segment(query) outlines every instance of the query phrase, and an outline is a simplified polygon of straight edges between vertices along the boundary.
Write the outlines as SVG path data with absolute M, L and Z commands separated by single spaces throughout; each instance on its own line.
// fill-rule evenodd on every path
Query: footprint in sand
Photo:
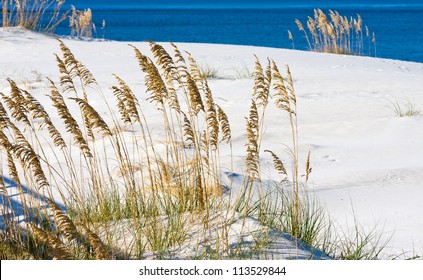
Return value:
M 321 158 L 328 162 L 338 162 L 340 161 L 335 158 L 329 155 L 324 155 L 326 156 L 322 156 Z

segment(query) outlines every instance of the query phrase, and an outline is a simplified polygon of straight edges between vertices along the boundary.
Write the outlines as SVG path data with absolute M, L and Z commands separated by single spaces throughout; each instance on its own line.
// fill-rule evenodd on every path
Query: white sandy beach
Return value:
M 390 240 L 384 253 L 384 258 L 401 258 L 423 254 L 423 69 L 423 64 L 377 58 L 326 54 L 291 50 L 243 46 L 177 43 L 179 49 L 189 51 L 200 65 L 205 65 L 217 69 L 217 77 L 208 81 L 216 102 L 225 110 L 231 122 L 232 130 L 234 169 L 230 169 L 230 149 L 221 149 L 222 176 L 228 181 L 233 174 L 243 174 L 245 155 L 245 118 L 248 114 L 254 80 L 248 77 L 237 77 L 237 73 L 245 68 L 254 69 L 255 54 L 262 62 L 271 57 L 282 70 L 286 63 L 290 67 L 294 80 L 298 103 L 298 118 L 301 165 L 305 162 L 308 151 L 311 151 L 312 172 L 307 186 L 308 192 L 320 202 L 338 225 L 345 230 L 355 227 L 355 220 L 366 230 L 375 230 L 383 233 L 382 237 Z M 54 53 L 60 53 L 59 44 L 54 38 L 37 33 L 15 29 L 0 29 L 0 92 L 9 93 L 7 78 L 13 79 L 23 88 L 31 92 L 48 110 L 52 110 L 47 94 L 49 87 L 46 76 L 57 82 L 59 78 Z M 125 80 L 139 98 L 154 133 L 161 134 L 154 130 L 156 109 L 144 101 L 147 97 L 143 74 L 140 70 L 132 49 L 126 42 L 103 41 L 86 41 L 62 38 L 64 42 L 95 76 L 105 96 L 110 96 L 112 105 L 114 98 L 109 89 L 115 82 L 111 74 L 116 74 Z M 285 115 L 270 107 L 265 116 L 265 133 L 262 147 L 273 151 L 282 157 L 290 167 L 288 156 L 284 156 L 284 144 L 290 144 L 289 125 Z M 415 109 L 419 114 L 408 117 L 398 117 L 393 110 L 391 102 L 415 104 Z M 266 179 L 278 180 L 269 154 L 261 153 L 262 173 Z M 148 43 L 130 42 L 143 52 L 150 54 Z M 91 102 L 102 113 L 100 98 L 93 96 Z M 234 191 L 241 188 L 240 184 L 233 182 Z

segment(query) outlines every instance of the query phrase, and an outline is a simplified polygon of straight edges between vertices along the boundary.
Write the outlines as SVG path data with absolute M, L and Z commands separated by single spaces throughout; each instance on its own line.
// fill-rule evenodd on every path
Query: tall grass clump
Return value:
M 18 87 L 14 81 L 9 80 L 11 90 L 9 95 L 2 93 L 1 114 L 1 144 L 8 162 L 7 174 L 21 191 L 21 200 L 26 209 L 24 215 L 28 220 L 23 228 L 17 226 L 12 239 L 27 240 L 33 235 L 37 243 L 45 245 L 48 256 L 60 258 L 91 257 L 99 258 L 122 256 L 142 257 L 144 251 L 153 252 L 155 257 L 162 258 L 171 247 L 183 243 L 186 232 L 186 214 L 206 213 L 204 228 L 208 228 L 207 217 L 213 207 L 222 207 L 221 203 L 223 190 L 219 174 L 219 146 L 229 143 L 231 136 L 229 121 L 224 111 L 215 103 L 212 93 L 195 60 L 191 55 L 184 56 L 174 45 L 174 58 L 160 45 L 150 43 L 154 61 L 133 47 L 140 69 L 145 73 L 148 101 L 161 113 L 163 134 L 159 136 L 152 134 L 137 97 L 121 77 L 115 75 L 116 85 L 111 88 L 119 116 L 110 108 L 110 117 L 105 120 L 90 102 L 90 94 L 95 94 L 105 101 L 106 97 L 98 88 L 97 82 L 89 71 L 60 40 L 61 55 L 56 55 L 60 76 L 59 85 L 50 80 L 50 94 L 51 104 L 65 129 L 60 131 L 42 105 L 28 92 Z M 132 225 L 134 237 L 126 244 L 132 248 L 124 252 L 115 252 L 110 223 L 129 220 Z M 43 219 L 49 226 L 44 228 L 32 218 L 34 209 L 43 214 Z M 57 187 L 66 211 L 57 206 L 52 194 Z M 27 188 L 36 193 L 42 200 L 32 198 L 34 205 L 29 206 Z M 53 142 L 49 147 L 42 144 L 43 137 L 49 137 Z M 8 188 L 3 187 L 4 194 L 10 194 Z M 132 133 L 127 133 L 124 127 L 129 127 Z M 3 215 L 10 216 L 9 208 Z M 88 248 L 89 256 L 82 248 Z
M 233 70 L 235 74 L 235 79 L 249 79 L 253 78 L 253 71 L 245 64 L 244 64 L 240 67 L 234 67 Z
M 285 71 L 285 76 L 282 74 L 274 61 L 268 60 L 267 64 L 264 68 L 257 57 L 254 73 L 255 83 L 253 97 L 251 104 L 249 116 L 247 119 L 247 131 L 248 139 L 246 144 L 247 150 L 246 164 L 247 170 L 245 194 L 243 200 L 247 203 L 246 212 L 250 211 L 254 212 L 258 209 L 261 214 L 263 206 L 266 213 L 268 207 L 267 202 L 269 195 L 271 200 L 277 197 L 278 211 L 283 213 L 289 225 L 283 228 L 284 232 L 288 232 L 292 236 L 301 239 L 303 236 L 300 231 L 301 225 L 304 220 L 301 219 L 303 210 L 307 208 L 301 194 L 306 192 L 305 186 L 311 173 L 310 162 L 310 152 L 306 159 L 305 182 L 300 182 L 298 135 L 297 106 L 296 96 L 291 71 L 287 65 Z M 273 161 L 274 167 L 277 172 L 282 178 L 283 184 L 291 187 L 289 191 L 282 194 L 277 192 L 279 188 L 277 184 L 273 193 L 269 193 L 265 192 L 261 176 L 260 155 L 263 149 L 262 145 L 264 130 L 264 122 L 266 110 L 271 103 L 278 109 L 287 114 L 290 126 L 291 144 L 283 147 L 287 152 L 290 159 L 291 173 L 286 169 L 285 165 L 279 156 L 271 150 L 264 149 L 264 152 L 268 153 Z M 259 188 L 259 199 L 257 203 L 248 209 L 248 202 L 251 198 L 252 189 L 258 184 Z M 289 194 L 289 197 L 284 197 Z
M 401 103 L 397 100 L 392 100 L 388 99 L 390 105 L 387 106 L 390 110 L 394 112 L 396 116 L 401 117 L 411 117 L 419 115 L 421 113 L 416 108 L 415 102 L 412 102 L 412 101 L 408 99 L 404 101 Z
M 328 16 L 321 9 L 314 9 L 314 17 L 308 17 L 305 27 L 300 20 L 296 19 L 295 22 L 299 30 L 303 32 L 310 50 L 318 52 L 322 52 L 353 55 L 372 55 L 376 56 L 376 37 L 374 32 L 370 32 L 369 28 L 363 25 L 361 16 L 357 14 L 356 18 L 344 16 L 340 15 L 337 11 L 330 10 Z M 289 39 L 293 42 L 293 38 L 291 32 L 289 32 Z
M 67 18 L 67 12 L 61 12 L 61 9 L 65 1 L 59 0 L 3 0 L 1 4 L 2 6 L 2 27 L 8 27 L 17 26 L 28 29 L 49 33 L 53 33 L 57 26 Z
M 216 79 L 219 77 L 219 73 L 218 69 L 215 68 L 207 64 L 206 64 L 199 66 L 200 73 L 202 78 L 206 80 L 206 79 L 210 80 L 212 79 Z
M 90 38 L 93 36 L 93 32 L 94 26 L 92 20 L 92 12 L 89 8 L 83 11 L 77 10 L 72 4 L 71 9 L 71 13 L 69 17 L 69 26 L 71 29 L 71 36 L 82 37 L 86 37 Z M 105 27 L 105 23 L 103 20 L 103 24 Z
M 299 244 L 305 243 L 316 248 L 329 248 L 333 239 L 326 238 L 323 246 L 320 241 L 328 227 L 324 213 L 307 198 L 307 184 L 311 170 L 311 156 L 300 159 L 297 111 L 297 101 L 291 72 L 288 65 L 282 73 L 274 61 L 268 59 L 264 66 L 256 56 L 252 99 L 246 122 L 245 167 L 242 191 L 238 194 L 232 193 L 231 184 L 225 185 L 221 176 L 221 152 L 223 148 L 232 151 L 232 132 L 227 114 L 216 102 L 207 81 L 192 54 L 181 52 L 173 43 L 166 48 L 153 42 L 149 43 L 150 53 L 145 53 L 135 46 L 131 46 L 144 78 L 147 98 L 143 102 L 120 75 L 113 75 L 114 84 L 107 93 L 103 92 L 94 76 L 60 39 L 60 53 L 55 55 L 60 75 L 58 81 L 49 80 L 47 92 L 51 104 L 42 104 L 29 92 L 21 88 L 12 79 L 8 80 L 10 91 L 0 94 L 0 190 L 2 205 L 3 228 L 1 238 L 0 254 L 7 258 L 60 259 L 159 259 L 172 258 L 177 250 L 189 242 L 197 257 L 226 258 L 245 256 L 252 257 L 262 251 L 272 242 L 265 233 L 274 228 L 287 233 Z M 271 105 L 287 116 L 291 143 L 280 148 L 286 151 L 289 159 L 286 164 L 275 151 L 267 150 L 264 136 L 266 112 Z M 238 230 L 239 238 L 246 234 L 254 236 L 255 242 L 246 252 L 241 241 L 235 249 L 230 240 L 231 225 L 241 220 L 242 227 Z M 275 169 L 281 178 L 280 183 L 263 180 L 261 158 L 266 156 L 272 160 Z M 264 236 L 254 235 L 246 225 L 249 217 L 255 217 L 261 224 Z M 151 124 L 151 117 L 144 113 L 146 107 L 154 108 L 156 112 L 154 130 Z M 345 255 L 352 255 L 353 246 L 348 246 Z M 305 170 L 300 172 L 300 163 L 305 160 Z

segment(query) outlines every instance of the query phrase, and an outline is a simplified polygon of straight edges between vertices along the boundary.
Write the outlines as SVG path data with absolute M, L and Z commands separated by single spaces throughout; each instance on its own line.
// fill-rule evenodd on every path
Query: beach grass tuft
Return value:
M 321 9 L 315 9 L 313 17 L 309 16 L 305 25 L 297 18 L 295 22 L 299 30 L 303 32 L 310 50 L 318 52 L 322 52 L 339 54 L 376 56 L 376 37 L 375 33 L 370 31 L 368 27 L 363 25 L 362 17 L 357 13 L 357 17 L 351 17 L 343 16 L 337 11 L 329 10 L 329 14 L 325 14 Z M 291 31 L 288 31 L 288 36 L 294 47 L 294 40 Z
M 2 27 L 18 26 L 26 29 L 40 31 L 47 33 L 53 33 L 60 23 L 67 19 L 68 12 L 62 12 L 61 10 L 65 1 L 49 0 L 2 0 Z
M 420 111 L 416 109 L 416 107 L 415 102 L 411 101 L 412 100 L 407 99 L 401 103 L 397 100 L 392 100 L 388 99 L 388 100 L 390 104 L 386 106 L 394 112 L 396 116 L 401 117 L 411 117 L 416 116 L 420 114 Z

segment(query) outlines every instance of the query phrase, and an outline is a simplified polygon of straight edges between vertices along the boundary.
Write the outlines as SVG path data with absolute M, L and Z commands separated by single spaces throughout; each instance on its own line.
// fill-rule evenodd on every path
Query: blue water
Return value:
M 185 0 L 180 1 L 160 0 L 152 1 L 120 0 L 67 0 L 67 4 L 73 4 L 79 9 L 88 7 L 92 8 L 94 21 L 97 31 L 95 37 L 121 41 L 138 41 L 151 40 L 161 42 L 165 41 L 211 43 L 261 46 L 281 48 L 293 48 L 287 34 L 288 29 L 294 34 L 295 49 L 307 50 L 308 46 L 302 32 L 298 30 L 293 20 L 299 19 L 304 23 L 308 16 L 313 16 L 313 8 L 321 8 L 325 11 L 332 9 L 339 11 L 342 15 L 351 16 L 361 15 L 363 19 L 363 24 L 368 26 L 371 32 L 375 33 L 377 38 L 376 53 L 377 57 L 423 62 L 423 0 L 411 0 L 405 1 L 385 0 L 351 1 L 347 0 L 335 1 L 308 1 L 302 0 L 292 1 L 262 0 L 225 0 L 203 1 Z M 58 34 L 69 35 L 69 28 L 64 24 L 57 29 Z M 375 56 L 373 47 L 368 55 Z M 102 30 L 103 19 L 106 23 L 106 27 Z

